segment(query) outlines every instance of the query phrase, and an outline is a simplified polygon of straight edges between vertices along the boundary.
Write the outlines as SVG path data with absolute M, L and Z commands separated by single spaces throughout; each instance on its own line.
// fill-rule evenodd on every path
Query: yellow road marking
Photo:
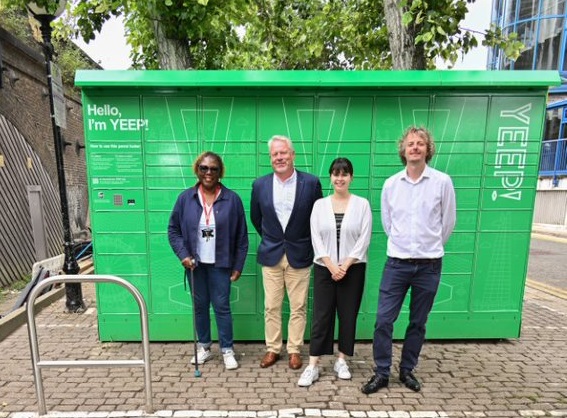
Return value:
M 560 298 L 567 300 L 567 291 L 550 285 L 545 284 L 541 282 L 535 281 L 528 278 L 526 282 L 527 286 L 544 292 Z
M 531 234 L 532 238 L 540 240 L 550 241 L 560 243 L 567 244 L 567 238 L 560 237 L 556 236 L 537 233 L 532 232 Z

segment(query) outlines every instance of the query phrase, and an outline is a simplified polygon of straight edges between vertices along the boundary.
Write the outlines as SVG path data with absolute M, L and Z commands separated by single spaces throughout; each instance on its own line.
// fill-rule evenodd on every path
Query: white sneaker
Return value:
M 233 350 L 227 350 L 227 351 L 223 353 L 223 358 L 226 370 L 230 370 L 237 369 L 239 365 L 235 358 L 235 354 Z
M 319 367 L 310 365 L 305 368 L 305 369 L 301 375 L 299 380 L 298 382 L 298 386 L 305 387 L 307 387 L 313 384 L 319 377 L 319 373 L 318 368 Z
M 336 372 L 339 379 L 348 380 L 352 378 L 349 368 L 345 360 L 341 358 L 338 358 L 334 365 L 334 371 Z
M 210 349 L 204 349 L 202 346 L 198 348 L 197 354 L 198 364 L 202 364 L 211 359 L 212 355 Z M 191 364 L 195 364 L 195 357 L 194 355 L 191 359 Z

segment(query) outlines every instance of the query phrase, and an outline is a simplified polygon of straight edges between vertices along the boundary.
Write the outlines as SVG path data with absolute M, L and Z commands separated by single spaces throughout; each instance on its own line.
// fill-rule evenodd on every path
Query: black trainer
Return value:
M 389 378 L 384 376 L 374 375 L 361 387 L 361 392 L 365 394 L 371 394 L 377 392 L 379 389 L 387 387 L 389 383 Z
M 416 378 L 411 371 L 401 371 L 399 376 L 400 380 L 405 386 L 413 391 L 418 392 L 421 390 L 421 386 L 419 381 Z

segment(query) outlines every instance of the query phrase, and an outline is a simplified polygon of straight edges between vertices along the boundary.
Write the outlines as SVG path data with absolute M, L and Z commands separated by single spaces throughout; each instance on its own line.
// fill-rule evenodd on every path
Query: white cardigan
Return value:
M 337 261 L 337 231 L 335 217 L 332 207 L 331 196 L 319 199 L 315 202 L 310 219 L 312 244 L 314 251 L 314 263 L 324 265 L 321 258 L 328 257 L 336 264 L 340 265 L 349 257 L 356 259 L 360 262 L 367 262 L 367 253 L 371 238 L 372 224 L 372 215 L 370 206 L 367 199 L 351 194 L 350 199 L 341 224 L 339 256 Z

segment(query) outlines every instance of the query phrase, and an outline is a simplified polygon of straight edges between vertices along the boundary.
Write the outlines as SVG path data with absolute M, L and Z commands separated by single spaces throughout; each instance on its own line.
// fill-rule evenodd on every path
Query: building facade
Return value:
M 45 69 L 45 61 L 40 48 L 32 48 L 4 29 L 0 27 L 0 233 L 0 287 L 4 287 L 29 275 L 35 262 L 63 253 L 62 219 L 54 149 L 54 143 L 49 104 L 47 80 Z M 71 229 L 76 238 L 88 233 L 88 196 L 86 182 L 86 167 L 83 146 L 84 142 L 82 108 L 79 94 L 68 89 L 65 98 L 67 128 L 62 130 L 62 136 L 66 143 L 64 160 Z
M 566 0 L 495 0 L 493 7 L 493 22 L 506 34 L 514 32 L 518 34 L 519 40 L 523 42 L 526 48 L 516 61 L 508 60 L 498 48 L 490 51 L 489 65 L 491 69 L 502 70 L 506 69 L 517 70 L 552 70 L 567 71 L 567 66 L 565 49 Z
M 508 60 L 501 50 L 496 47 L 488 52 L 488 68 L 494 70 L 559 70 L 564 85 L 550 89 L 545 130 L 542 146 L 534 222 L 543 223 L 567 227 L 567 0 L 493 0 L 492 22 L 503 30 L 503 34 L 517 33 L 520 41 L 525 45 L 525 49 L 516 61 Z

